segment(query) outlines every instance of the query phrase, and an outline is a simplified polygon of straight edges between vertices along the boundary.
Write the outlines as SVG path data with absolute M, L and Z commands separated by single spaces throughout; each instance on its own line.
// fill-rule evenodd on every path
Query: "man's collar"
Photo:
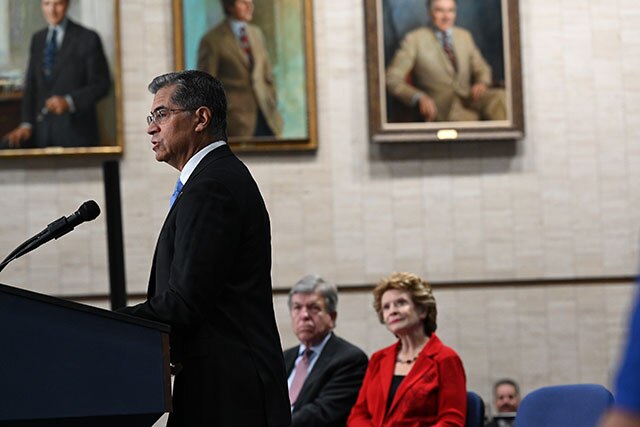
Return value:
M 190 158 L 182 169 L 180 176 L 180 181 L 185 184 L 196 167 L 203 158 L 211 151 L 227 143 L 224 141 L 220 140 L 207 145 L 195 154 Z
M 55 28 L 56 29 L 61 29 L 63 32 L 66 31 L 67 25 L 69 21 L 68 17 L 66 16 L 65 16 L 62 21 L 58 24 L 54 26 L 50 25 L 48 25 L 48 29 L 51 30 Z
M 319 344 L 312 346 L 310 346 L 310 348 L 314 353 L 315 355 L 320 354 L 333 334 L 331 330 L 323 339 Z M 299 356 L 304 353 L 307 347 L 306 345 L 301 343 L 299 347 L 299 349 L 298 356 Z
M 439 29 L 432 24 L 430 24 L 430 28 L 434 31 L 438 38 L 445 36 L 449 38 L 452 36 L 453 27 L 448 28 L 447 30 L 443 31 Z
M 231 30 L 232 28 L 233 33 L 237 35 L 240 33 L 241 29 L 246 27 L 247 23 L 246 21 L 237 20 L 233 18 L 229 17 L 228 16 L 228 20 Z

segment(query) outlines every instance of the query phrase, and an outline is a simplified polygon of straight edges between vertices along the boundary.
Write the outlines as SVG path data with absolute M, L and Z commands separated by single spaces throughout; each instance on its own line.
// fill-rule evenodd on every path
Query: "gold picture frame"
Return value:
M 515 140 L 524 137 L 523 95 L 522 90 L 518 0 L 457 0 L 457 25 L 468 29 L 483 56 L 488 58 L 487 63 L 494 64 L 494 80 L 496 87 L 504 89 L 506 116 L 504 120 L 437 121 L 426 122 L 417 112 L 417 107 L 404 105 L 387 90 L 386 72 L 405 36 L 413 30 L 430 25 L 426 0 L 365 0 L 370 134 L 372 142 L 379 143 L 472 140 Z M 480 33 L 490 31 L 494 32 L 476 37 L 475 31 Z M 496 79 L 496 68 L 500 76 Z
M 4 147 L 0 149 L 0 157 L 41 157 L 56 156 L 107 159 L 120 157 L 124 151 L 123 136 L 122 97 L 121 92 L 119 0 L 99 2 L 92 0 L 75 0 L 70 3 L 68 14 L 70 19 L 97 32 L 100 37 L 110 70 L 111 86 L 109 93 L 97 103 L 98 124 L 100 137 L 99 145 L 83 147 L 8 148 Z M 0 38 L 4 37 L 6 49 L 0 53 L 0 76 L 0 107 L 2 111 L 0 123 L 0 139 L 8 131 L 20 123 L 22 96 L 21 86 L 29 55 L 29 44 L 33 33 L 46 27 L 46 23 L 42 17 L 40 0 L 6 0 L 1 6 L 7 8 L 6 13 L 9 25 L 5 26 Z M 11 79 L 17 79 L 18 84 L 12 83 Z M 74 65 L 65 63 L 65 67 Z
M 317 129 L 315 73 L 313 29 L 313 0 L 263 0 L 255 3 L 252 24 L 260 28 L 264 36 L 266 47 L 273 71 L 277 96 L 277 109 L 283 119 L 283 130 L 279 136 L 229 136 L 229 143 L 236 151 L 255 152 L 307 151 L 317 149 Z M 207 32 L 225 19 L 220 0 L 173 0 L 175 66 L 176 70 L 193 69 L 197 68 L 197 54 L 200 41 Z

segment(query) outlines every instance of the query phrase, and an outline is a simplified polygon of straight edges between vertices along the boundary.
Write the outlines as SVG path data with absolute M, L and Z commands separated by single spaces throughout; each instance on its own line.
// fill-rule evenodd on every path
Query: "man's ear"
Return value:
M 335 328 L 337 316 L 337 312 L 333 312 L 335 313 L 329 313 L 330 317 L 331 317 L 332 323 L 333 324 L 332 328 Z
M 201 106 L 195 111 L 196 123 L 195 132 L 203 132 L 207 129 L 211 122 L 212 114 L 211 110 L 205 106 Z

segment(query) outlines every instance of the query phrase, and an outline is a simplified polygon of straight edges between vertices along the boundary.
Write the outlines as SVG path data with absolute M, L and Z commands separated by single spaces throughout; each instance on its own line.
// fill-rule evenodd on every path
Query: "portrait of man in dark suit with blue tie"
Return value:
M 42 12 L 48 26 L 32 35 L 22 101 L 21 124 L 3 137 L 3 148 L 43 148 L 52 146 L 63 147 L 88 147 L 98 145 L 100 141 L 96 105 L 99 100 L 107 95 L 111 87 L 111 78 L 101 39 L 97 33 L 84 27 L 70 19 L 66 14 L 71 0 L 41 0 Z

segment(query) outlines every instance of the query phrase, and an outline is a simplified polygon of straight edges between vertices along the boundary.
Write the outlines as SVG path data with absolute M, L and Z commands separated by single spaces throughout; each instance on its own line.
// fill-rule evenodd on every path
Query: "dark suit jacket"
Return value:
M 367 357 L 361 349 L 332 334 L 302 388 L 293 409 L 292 416 L 292 427 L 331 427 L 344 426 L 350 410 L 355 401 L 367 367 Z M 288 375 L 290 375 L 299 352 L 299 346 L 284 351 L 284 357 Z
M 70 147 L 93 146 L 99 143 L 96 109 L 97 102 L 108 93 L 111 85 L 108 63 L 105 57 L 101 41 L 97 33 L 68 20 L 63 41 L 56 55 L 51 81 L 45 81 L 42 65 L 48 30 L 46 28 L 34 34 L 31 41 L 29 62 L 25 79 L 25 86 L 22 107 L 22 121 L 30 123 L 34 132 L 31 142 L 26 147 L 38 147 L 57 146 Z M 70 95 L 74 102 L 75 112 L 58 115 L 41 113 L 46 99 L 55 95 Z
M 389 392 L 395 367 L 399 343 L 378 351 L 372 355 L 358 399 L 351 412 L 348 422 L 349 427 L 393 426 L 414 427 L 464 427 L 466 414 L 466 386 L 465 374 L 462 362 L 454 350 L 446 346 L 433 334 L 419 355 L 412 369 L 399 385 L 388 411 L 386 411 Z
M 183 368 L 175 377 L 173 408 L 168 425 L 185 427 L 214 426 L 289 426 L 290 410 L 282 352 L 273 309 L 270 269 L 271 263 L 270 225 L 267 211 L 257 185 L 243 163 L 224 145 L 207 154 L 194 170 L 167 216 L 156 246 L 146 302 L 123 310 L 127 313 L 171 324 L 171 360 Z

